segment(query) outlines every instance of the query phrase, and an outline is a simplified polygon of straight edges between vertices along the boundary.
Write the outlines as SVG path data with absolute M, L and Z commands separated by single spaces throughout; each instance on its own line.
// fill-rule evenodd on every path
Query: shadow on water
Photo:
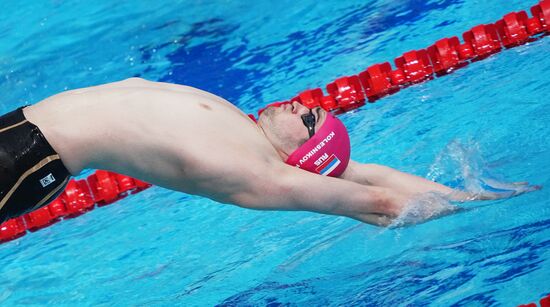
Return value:
M 273 281 L 266 281 L 248 290 L 230 297 L 223 301 L 219 306 L 239 306 L 259 303 L 274 306 L 291 304 L 297 302 L 316 305 L 336 302 L 344 306 L 368 305 L 373 306 L 390 306 L 405 304 L 423 305 L 434 301 L 462 287 L 461 295 L 457 294 L 444 300 L 446 305 L 461 306 L 481 305 L 486 306 L 496 304 L 499 300 L 494 296 L 501 283 L 538 270 L 544 260 L 542 255 L 550 246 L 550 240 L 536 242 L 532 237 L 543 234 L 550 225 L 550 219 L 509 229 L 492 232 L 476 238 L 430 246 L 410 248 L 397 255 L 384 259 L 341 268 L 338 273 L 321 277 L 302 280 L 287 284 Z M 310 300 L 317 295 L 324 298 L 324 302 Z M 490 248 L 496 244 L 500 248 Z M 277 281 L 277 276 L 272 277 Z
M 168 54 L 167 58 L 171 63 L 171 71 L 161 77 L 159 81 L 190 85 L 211 92 L 228 100 L 237 105 L 244 92 L 248 93 L 255 101 L 260 100 L 261 104 L 270 102 L 261 100 L 263 89 L 275 84 L 269 83 L 267 79 L 275 71 L 289 72 L 295 70 L 298 77 L 306 76 L 306 72 L 319 68 L 316 63 L 322 63 L 339 54 L 345 54 L 364 47 L 363 43 L 375 39 L 377 34 L 386 30 L 424 18 L 430 11 L 442 9 L 462 1 L 452 0 L 430 2 L 415 0 L 408 0 L 377 6 L 376 2 L 371 2 L 320 25 L 315 29 L 307 32 L 299 31 L 288 33 L 283 40 L 257 47 L 250 47 L 250 43 L 246 37 L 241 37 L 237 47 L 226 48 L 225 46 L 231 39 L 235 39 L 235 31 L 242 30 L 240 25 L 230 24 L 218 17 L 192 24 L 190 30 L 179 37 L 177 49 Z M 348 33 L 353 32 L 351 26 L 359 26 L 361 37 L 355 47 L 342 46 L 339 42 Z M 158 50 L 174 44 L 170 42 L 163 45 L 142 48 L 142 60 L 146 62 L 151 56 L 154 49 Z M 298 63 L 306 56 L 313 59 L 312 64 L 298 69 Z
M 238 101 L 239 97 L 239 89 L 248 88 L 254 86 L 254 80 L 259 80 L 266 76 L 259 71 L 236 67 L 247 47 L 244 43 L 236 48 L 230 49 L 223 49 L 232 33 L 239 28 L 235 25 L 229 25 L 222 20 L 217 18 L 193 24 L 188 32 L 180 36 L 178 43 L 179 47 L 166 57 L 172 63 L 170 72 L 162 77 L 158 81 L 189 85 L 213 93 L 233 102 Z M 161 49 L 172 44 L 168 43 L 164 45 L 142 50 L 144 60 L 150 58 L 153 49 Z M 263 63 L 267 61 L 265 57 L 259 54 L 248 60 L 249 64 Z M 196 45 L 195 40 L 206 40 Z

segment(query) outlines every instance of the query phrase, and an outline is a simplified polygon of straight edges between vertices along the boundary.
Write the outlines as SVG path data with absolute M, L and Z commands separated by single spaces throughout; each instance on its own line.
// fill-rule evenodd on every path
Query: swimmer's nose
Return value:
M 307 108 L 301 104 L 297 101 L 294 101 L 290 104 L 293 106 L 292 111 L 292 113 L 302 113 L 303 111 L 307 111 Z

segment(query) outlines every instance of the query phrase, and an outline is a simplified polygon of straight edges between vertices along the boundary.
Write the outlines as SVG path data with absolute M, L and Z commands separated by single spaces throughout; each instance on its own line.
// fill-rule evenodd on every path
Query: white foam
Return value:
M 440 216 L 447 215 L 459 210 L 460 208 L 452 204 L 444 197 L 438 193 L 427 193 L 418 196 L 407 204 L 406 208 L 392 223 L 389 227 L 400 227 L 420 223 Z

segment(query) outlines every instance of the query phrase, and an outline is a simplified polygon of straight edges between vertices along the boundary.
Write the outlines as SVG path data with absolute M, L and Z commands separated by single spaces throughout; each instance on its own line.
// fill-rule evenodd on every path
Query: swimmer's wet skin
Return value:
M 191 87 L 132 78 L 124 81 L 69 91 L 50 97 L 36 104 L 6 115 L 0 119 L 0 131 L 16 133 L 18 141 L 0 132 L 0 182 L 1 220 L 18 215 L 47 204 L 64 186 L 69 175 L 77 175 L 85 168 L 105 169 L 137 178 L 169 189 L 207 197 L 219 202 L 260 210 L 302 210 L 350 217 L 366 223 L 387 226 L 407 208 L 407 204 L 423 193 L 438 193 L 453 201 L 463 201 L 504 198 L 539 189 L 537 186 L 517 185 L 506 193 L 492 192 L 472 193 L 457 191 L 443 185 L 381 165 L 363 164 L 350 160 L 350 143 L 346 129 L 340 120 L 319 108 L 311 110 L 296 102 L 267 106 L 255 122 L 233 105 L 220 97 Z M 32 199 L 16 198 L 28 192 L 34 195 Z M 18 128 L 10 126 L 25 122 Z
M 68 181 L 70 175 L 56 152 L 50 146 L 38 127 L 27 121 L 23 114 L 22 107 L 18 109 L 0 117 L 0 222 L 34 210 L 47 204 L 52 201 L 62 192 Z

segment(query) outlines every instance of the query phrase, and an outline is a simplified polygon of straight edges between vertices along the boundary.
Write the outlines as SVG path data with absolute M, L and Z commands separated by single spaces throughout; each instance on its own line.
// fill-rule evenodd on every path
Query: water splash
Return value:
M 430 170 L 426 177 L 433 181 L 441 182 L 454 188 L 467 190 L 476 189 L 476 183 L 477 179 L 482 177 L 483 171 L 483 165 L 486 165 L 482 158 L 480 153 L 479 144 L 470 139 L 464 143 L 455 139 L 445 146 L 443 150 L 439 153 L 430 167 Z
M 454 213 L 463 209 L 451 203 L 447 197 L 439 193 L 427 193 L 418 196 L 408 203 L 405 210 L 390 224 L 389 228 L 401 227 L 420 223 L 438 217 Z
M 471 139 L 466 141 L 452 140 L 436 157 L 426 177 L 430 180 L 440 182 L 457 190 L 457 192 L 450 195 L 443 195 L 439 193 L 428 193 L 420 195 L 410 201 L 406 208 L 392 223 L 389 227 L 400 227 L 423 222 L 435 218 L 455 213 L 459 211 L 470 210 L 484 205 L 467 206 L 454 204 L 450 200 L 458 198 L 460 191 L 467 192 L 470 200 L 479 199 L 493 200 L 506 198 L 541 189 L 538 185 L 531 185 L 527 182 L 505 182 L 488 167 L 488 163 L 482 157 L 479 144 Z
M 448 186 L 471 193 L 475 195 L 492 195 L 498 198 L 510 197 L 527 192 L 540 189 L 541 186 L 531 185 L 527 182 L 506 182 L 502 175 L 497 173 L 495 170 L 488 167 L 489 163 L 483 159 L 479 144 L 473 140 L 462 141 L 454 139 L 439 153 L 434 162 L 430 167 L 430 170 L 426 177 L 431 180 L 440 182 Z

